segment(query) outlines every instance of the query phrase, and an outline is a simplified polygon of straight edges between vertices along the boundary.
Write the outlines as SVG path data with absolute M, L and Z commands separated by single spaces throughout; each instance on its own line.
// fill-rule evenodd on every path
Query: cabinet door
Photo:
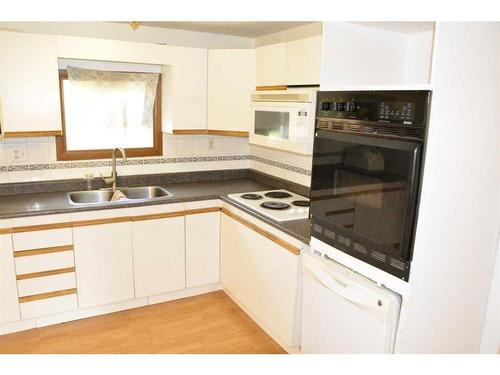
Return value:
M 136 297 L 141 297 L 170 292 L 185 288 L 185 253 L 184 230 L 184 217 L 175 217 L 162 219 L 132 222 L 132 236 L 134 260 L 134 273 Z
M 186 279 L 187 287 L 193 287 L 219 282 L 219 261 L 220 239 L 220 212 L 211 212 L 186 216 Z
M 276 44 L 256 48 L 256 86 L 267 86 L 286 85 L 286 43 L 280 43 Z
M 322 35 L 311 37 L 288 42 L 286 48 L 286 77 L 287 85 L 306 85 L 319 84 L 320 80 L 320 75 L 322 51 Z
M 57 53 L 57 37 L 48 35 L 38 35 L 9 32 L 0 32 L 0 48 L 2 52 L 0 56 L 0 101 L 2 105 L 2 131 L 6 133 L 22 132 L 61 131 L 61 123 Z
M 206 130 L 207 124 L 206 120 L 207 102 L 207 49 L 201 48 L 173 47 L 173 63 L 168 69 L 168 74 L 164 76 L 167 81 L 164 86 L 169 94 L 165 96 L 166 113 L 168 118 L 164 125 L 164 130 L 170 132 L 177 130 Z
M 250 103 L 251 99 L 251 93 L 255 88 L 255 50 L 251 49 L 231 49 L 229 50 L 220 49 L 208 51 L 208 130 L 215 130 L 245 132 L 249 131 L 252 118 Z
M 73 228 L 75 263 L 79 304 L 80 308 L 107 304 L 134 298 L 133 253 L 132 255 L 131 222 L 125 222 Z
M 0 235 L 0 323 L 4 323 L 21 319 L 20 318 L 17 287 L 13 253 L 11 238 L 11 235 Z
M 261 322 L 268 331 L 286 345 L 291 347 L 296 345 L 297 298 L 299 273 L 299 257 L 289 252 L 274 242 L 222 213 L 221 220 L 221 267 L 220 274 L 221 284 L 235 299 L 239 303 Z

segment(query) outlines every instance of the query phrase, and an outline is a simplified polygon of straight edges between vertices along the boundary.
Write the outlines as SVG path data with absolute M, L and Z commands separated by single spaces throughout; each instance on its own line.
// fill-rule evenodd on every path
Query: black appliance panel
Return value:
M 421 127 L 425 126 L 428 102 L 428 91 L 357 91 L 351 92 L 333 91 L 327 92 L 321 90 L 318 94 L 317 117 L 350 119 L 385 123 L 402 124 L 410 126 Z
M 313 158 L 310 211 L 312 222 L 312 235 L 340 250 L 403 279 L 408 280 L 418 205 L 422 158 L 430 99 L 430 91 L 385 92 L 319 92 Z M 352 115 L 358 119 L 347 118 Z

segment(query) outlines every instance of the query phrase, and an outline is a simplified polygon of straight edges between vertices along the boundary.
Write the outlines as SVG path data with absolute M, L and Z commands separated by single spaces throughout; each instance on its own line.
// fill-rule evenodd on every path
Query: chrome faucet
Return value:
M 122 158 L 124 162 L 127 162 L 127 158 L 125 150 L 121 147 L 118 147 L 113 149 L 112 154 L 112 173 L 110 177 L 103 177 L 105 185 L 110 185 L 111 183 L 113 191 L 116 190 L 117 179 L 116 164 L 116 150 L 120 151 Z

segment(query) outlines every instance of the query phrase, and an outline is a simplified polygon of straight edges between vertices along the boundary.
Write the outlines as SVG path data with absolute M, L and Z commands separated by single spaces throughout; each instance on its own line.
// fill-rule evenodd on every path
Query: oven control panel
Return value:
M 317 101 L 317 117 L 322 118 L 334 118 L 358 120 L 414 126 L 424 126 L 427 116 L 427 112 L 430 99 L 430 91 L 363 91 L 351 92 L 329 91 L 319 91 Z

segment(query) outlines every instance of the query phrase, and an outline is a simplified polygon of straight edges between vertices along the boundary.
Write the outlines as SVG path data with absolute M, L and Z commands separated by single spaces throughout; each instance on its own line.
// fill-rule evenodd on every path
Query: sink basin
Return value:
M 166 190 L 160 187 L 154 186 L 148 186 L 146 187 L 136 187 L 124 188 L 120 189 L 127 197 L 127 198 L 132 200 L 143 199 L 148 199 L 146 200 L 164 197 L 170 197 L 173 195 Z
M 169 191 L 157 186 L 147 186 L 145 187 L 131 187 L 117 188 L 128 198 L 114 201 L 110 201 L 113 195 L 113 191 L 109 189 L 84 191 L 72 192 L 67 194 L 67 197 L 70 204 L 75 205 L 91 205 L 111 203 L 116 203 L 126 201 L 145 201 L 161 199 L 173 196 Z

